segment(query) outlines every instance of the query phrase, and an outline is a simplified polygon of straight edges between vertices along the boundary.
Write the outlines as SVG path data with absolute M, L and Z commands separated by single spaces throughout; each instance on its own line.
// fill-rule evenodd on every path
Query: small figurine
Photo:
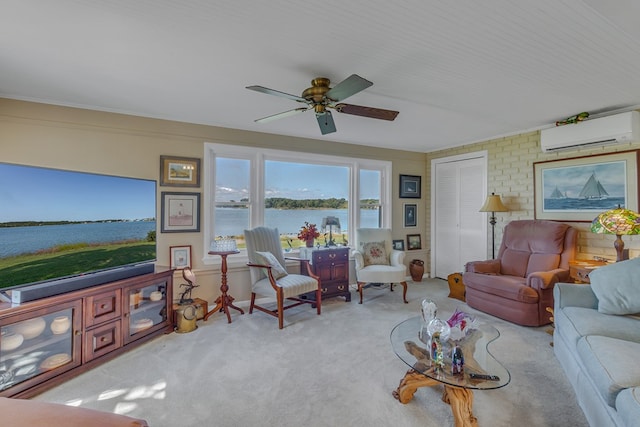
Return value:
M 587 112 L 583 112 L 576 115 L 569 117 L 566 119 L 562 121 L 558 121 L 556 122 L 556 126 L 560 126 L 568 124 L 575 124 L 585 120 L 589 117 L 589 113 Z
M 431 341 L 431 356 L 433 363 L 436 368 L 442 368 L 444 365 L 444 358 L 442 346 L 440 339 L 440 334 L 441 333 L 437 332 L 433 334 Z
M 181 293 L 180 298 L 179 304 L 189 304 L 193 302 L 191 295 L 193 288 L 198 287 L 195 283 L 195 275 L 190 268 L 184 268 L 182 273 L 183 277 L 189 284 L 182 284 L 179 286 L 187 288 Z
M 452 369 L 451 374 L 456 375 L 463 374 L 464 370 L 464 359 L 462 351 L 459 346 L 455 346 L 452 350 Z

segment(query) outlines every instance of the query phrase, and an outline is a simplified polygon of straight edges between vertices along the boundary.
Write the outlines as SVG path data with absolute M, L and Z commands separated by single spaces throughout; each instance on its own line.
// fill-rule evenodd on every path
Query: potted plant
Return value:
M 317 229 L 316 224 L 311 224 L 305 221 L 304 225 L 300 230 L 298 234 L 298 239 L 306 242 L 306 247 L 313 247 L 314 239 L 319 237 L 321 235 Z

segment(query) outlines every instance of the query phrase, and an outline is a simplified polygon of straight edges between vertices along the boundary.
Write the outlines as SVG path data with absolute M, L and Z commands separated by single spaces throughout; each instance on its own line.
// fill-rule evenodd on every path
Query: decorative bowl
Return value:
M 162 298 L 162 292 L 158 291 L 154 291 L 150 293 L 150 300 L 153 301 L 160 301 Z
M 45 320 L 41 317 L 35 318 L 16 323 L 12 327 L 14 332 L 22 335 L 25 340 L 33 339 L 39 336 L 45 330 L 46 324 Z
M 8 331 L 2 331 L 1 340 L 0 342 L 1 346 L 1 350 L 6 351 L 13 350 L 21 346 L 25 338 L 21 334 Z
M 57 335 L 62 334 L 68 331 L 70 327 L 71 323 L 69 316 L 59 316 L 54 318 L 50 325 L 50 330 L 51 328 L 52 333 Z

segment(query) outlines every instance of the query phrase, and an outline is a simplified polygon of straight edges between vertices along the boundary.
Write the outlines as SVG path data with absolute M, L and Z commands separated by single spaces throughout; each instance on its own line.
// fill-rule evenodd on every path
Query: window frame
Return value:
M 204 264 L 216 264 L 220 262 L 219 257 L 208 254 L 208 249 L 214 238 L 216 178 L 215 167 L 217 157 L 242 159 L 250 161 L 249 193 L 249 226 L 253 228 L 264 224 L 264 213 L 265 187 L 264 178 L 266 161 L 279 161 L 303 164 L 311 164 L 346 167 L 349 169 L 348 197 L 349 205 L 348 214 L 349 222 L 348 241 L 353 243 L 355 236 L 355 229 L 359 228 L 360 190 L 360 170 L 374 170 L 380 172 L 380 202 L 381 228 L 390 228 L 392 223 L 392 205 L 391 194 L 392 161 L 379 160 L 285 150 L 204 142 L 203 192 L 204 200 L 203 232 Z M 246 250 L 242 249 L 234 258 L 246 259 Z M 302 163 L 301 158 L 306 159 Z

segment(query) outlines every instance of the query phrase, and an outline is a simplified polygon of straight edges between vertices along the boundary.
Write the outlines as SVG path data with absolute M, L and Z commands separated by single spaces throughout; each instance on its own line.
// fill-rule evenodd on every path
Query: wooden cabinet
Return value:
M 300 254 L 300 258 L 309 259 L 313 273 L 320 277 L 322 290 L 322 299 L 339 296 L 343 296 L 348 303 L 351 299 L 351 295 L 349 289 L 349 247 L 333 247 L 329 248 L 312 249 L 302 248 Z M 315 294 L 313 292 L 302 295 L 306 298 L 315 300 Z M 301 265 L 301 274 L 307 274 L 306 269 Z
M 148 274 L 13 306 L 7 303 L 0 303 L 0 397 L 29 397 L 37 394 L 114 357 L 140 343 L 166 332 L 173 331 L 171 296 L 172 292 L 172 271 Z

